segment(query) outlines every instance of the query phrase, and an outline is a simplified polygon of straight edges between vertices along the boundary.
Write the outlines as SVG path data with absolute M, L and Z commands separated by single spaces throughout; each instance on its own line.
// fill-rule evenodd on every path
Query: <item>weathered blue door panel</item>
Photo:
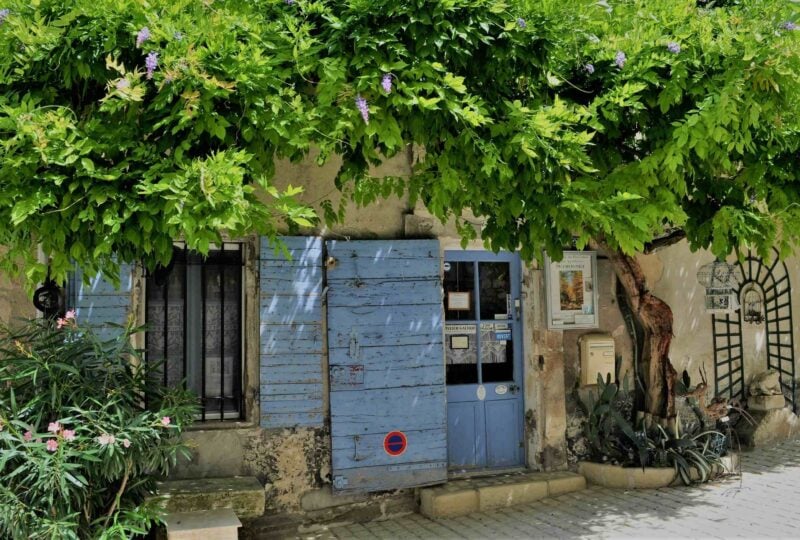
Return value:
M 484 441 L 483 416 L 480 403 L 470 402 L 448 404 L 448 459 L 450 468 L 474 468 L 476 464 L 484 462 L 480 454 L 484 447 Z
M 439 483 L 446 480 L 447 451 L 440 268 L 441 262 L 438 242 L 430 240 L 398 241 L 376 241 L 328 242 L 328 324 L 329 370 L 334 489 L 338 491 L 373 491 Z M 396 431 L 402 432 L 406 440 L 405 450 L 396 455 L 384 445 L 387 435 Z
M 74 295 L 70 302 L 75 311 L 78 324 L 86 325 L 92 328 L 100 338 L 106 340 L 115 338 L 120 334 L 121 329 L 112 325 L 125 326 L 131 313 L 131 297 L 133 286 L 133 265 L 123 264 L 120 267 L 120 285 L 116 287 L 99 273 L 90 279 L 89 284 L 83 283 L 83 274 L 77 269 L 72 287 Z
M 319 237 L 282 237 L 291 257 L 289 261 L 282 252 L 275 252 L 266 239 L 261 240 L 259 265 L 260 357 L 260 383 L 261 426 L 268 428 L 303 426 L 321 427 L 324 423 L 323 412 L 323 380 L 322 363 L 324 348 L 322 324 L 323 261 L 323 243 Z
M 485 401 L 487 461 L 493 467 L 509 467 L 519 465 L 520 461 L 519 431 L 521 424 L 517 400 L 513 399 Z

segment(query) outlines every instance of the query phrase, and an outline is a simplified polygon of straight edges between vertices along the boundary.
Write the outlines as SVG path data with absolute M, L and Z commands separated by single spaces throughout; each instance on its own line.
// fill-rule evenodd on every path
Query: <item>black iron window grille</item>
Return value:
M 205 257 L 186 249 L 183 244 L 175 244 L 172 263 L 167 267 L 158 269 L 148 274 L 146 281 L 146 360 L 159 362 L 158 373 L 165 385 L 184 385 L 200 398 L 201 421 L 212 420 L 240 419 L 245 416 L 242 395 L 243 361 L 243 251 L 240 243 L 225 243 L 220 246 L 213 246 Z

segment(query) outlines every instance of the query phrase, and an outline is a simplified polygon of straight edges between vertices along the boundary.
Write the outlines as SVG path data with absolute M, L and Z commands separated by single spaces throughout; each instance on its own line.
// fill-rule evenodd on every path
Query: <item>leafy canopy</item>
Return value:
M 799 231 L 797 178 L 800 31 L 795 30 L 796 8 L 784 0 L 717 1 L 663 0 L 590 1 L 388 0 L 313 1 L 297 0 L 150 0 L 10 0 L 0 32 L 0 130 L 4 133 L 0 166 L 0 241 L 10 249 L 2 256 L 6 266 L 26 261 L 31 279 L 41 279 L 44 267 L 31 264 L 31 245 L 39 242 L 60 277 L 74 259 L 88 271 L 114 268 L 114 261 L 166 262 L 178 236 L 203 253 L 223 230 L 233 235 L 251 231 L 274 236 L 282 219 L 301 226 L 312 225 L 313 212 L 294 201 L 298 189 L 279 192 L 271 185 L 274 158 L 304 159 L 316 148 L 320 164 L 336 154 L 343 158 L 337 184 L 359 203 L 405 190 L 441 219 L 456 218 L 465 239 L 478 235 L 467 214 L 485 221 L 481 234 L 492 249 L 518 249 L 529 259 L 545 249 L 557 257 L 564 245 L 600 237 L 613 248 L 632 254 L 667 228 L 684 227 L 693 247 L 710 247 L 720 256 L 747 242 L 764 254 L 777 242 L 785 254 Z M 410 178 L 372 178 L 372 166 L 407 149 L 410 144 L 425 149 Z M 342 218 L 329 204 L 325 206 L 327 219 Z

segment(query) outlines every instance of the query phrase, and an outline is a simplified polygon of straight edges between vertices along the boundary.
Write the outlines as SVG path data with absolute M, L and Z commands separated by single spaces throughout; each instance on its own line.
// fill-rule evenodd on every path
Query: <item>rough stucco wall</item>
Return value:
M 346 211 L 344 223 L 335 224 L 329 228 L 324 226 L 314 230 L 304 229 L 305 234 L 319 234 L 333 238 L 399 238 L 403 237 L 404 215 L 409 211 L 406 197 L 400 198 L 393 195 L 362 208 L 351 202 L 345 202 Z M 323 215 L 320 204 L 326 200 L 331 201 L 334 209 L 338 209 L 343 197 L 335 185 L 335 178 L 341 165 L 341 158 L 332 158 L 322 167 L 315 163 L 316 153 L 312 153 L 302 163 L 291 163 L 287 161 L 276 162 L 275 185 L 280 189 L 290 185 L 304 187 L 304 192 L 299 197 L 300 202 L 310 205 Z M 399 154 L 379 167 L 372 169 L 372 174 L 376 176 L 408 176 L 410 172 L 409 155 Z
M 305 428 L 269 430 L 254 428 L 222 429 L 211 430 L 190 430 L 182 438 L 193 448 L 190 460 L 181 460 L 169 476 L 174 479 L 211 477 L 254 476 L 265 486 L 266 506 L 267 512 L 299 512 L 302 495 L 330 483 L 330 459 L 329 438 L 326 430 Z
M 704 305 L 704 288 L 697 282 L 696 275 L 700 267 L 714 260 L 714 256 L 709 252 L 702 250 L 692 253 L 685 241 L 640 258 L 653 293 L 667 302 L 672 307 L 674 318 L 674 335 L 670 354 L 673 365 L 679 374 L 686 369 L 694 383 L 700 382 L 701 366 L 705 371 L 710 388 L 709 395 L 714 394 L 714 360 L 711 315 L 706 313 Z M 756 374 L 766 369 L 765 326 L 744 323 L 743 328 L 743 342 L 745 385 Z M 791 301 L 795 326 L 800 300 L 800 261 L 796 256 L 785 261 L 790 281 Z M 798 338 L 795 334 L 794 359 L 798 358 Z
M 31 300 L 26 293 L 23 285 L 21 281 L 11 279 L 4 275 L 0 274 L 0 322 L 5 323 L 11 323 L 14 319 L 35 317 L 36 311 Z

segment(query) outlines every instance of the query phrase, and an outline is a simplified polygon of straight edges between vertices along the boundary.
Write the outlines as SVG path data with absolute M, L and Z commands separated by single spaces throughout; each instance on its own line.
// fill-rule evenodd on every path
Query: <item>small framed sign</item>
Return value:
M 450 335 L 450 349 L 455 350 L 468 350 L 470 347 L 470 341 L 468 335 Z
M 471 307 L 471 292 L 448 292 L 448 310 L 455 311 L 470 311 Z
M 547 315 L 549 329 L 590 329 L 599 327 L 598 304 L 598 293 L 594 281 L 596 277 L 596 252 L 584 251 L 564 251 L 562 261 L 553 261 L 545 254 L 545 277 L 548 305 Z

